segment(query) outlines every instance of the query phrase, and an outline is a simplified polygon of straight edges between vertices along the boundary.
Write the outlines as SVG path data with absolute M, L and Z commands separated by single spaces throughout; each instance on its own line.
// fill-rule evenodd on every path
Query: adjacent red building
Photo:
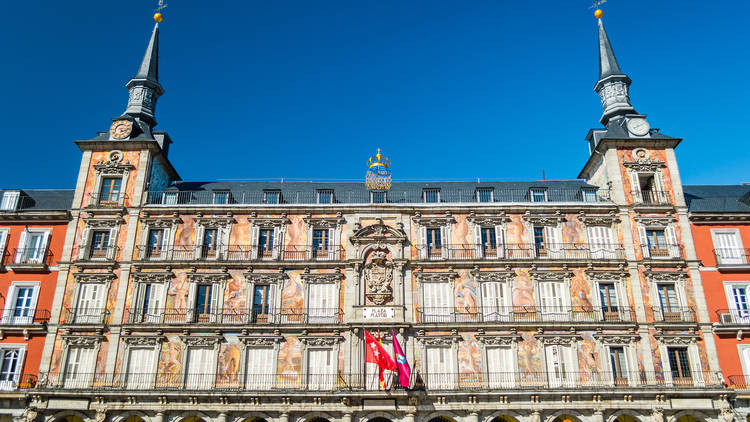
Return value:
M 62 253 L 73 194 L 73 190 L 0 190 L 0 420 L 21 415 L 26 407 L 23 390 L 35 386 L 41 357 L 44 346 L 58 272 L 58 261 Z

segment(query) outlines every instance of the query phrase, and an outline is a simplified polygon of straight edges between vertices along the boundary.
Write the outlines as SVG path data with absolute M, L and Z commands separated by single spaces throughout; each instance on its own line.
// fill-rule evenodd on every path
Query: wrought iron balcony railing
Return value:
M 48 322 L 50 317 L 50 311 L 46 309 L 39 309 L 20 307 L 4 308 L 0 310 L 0 326 L 24 326 L 40 324 Z
M 275 309 L 257 310 L 250 311 L 226 308 L 202 312 L 192 308 L 159 308 L 157 309 L 126 309 L 124 320 L 127 324 L 164 325 L 197 324 L 220 325 L 271 324 L 281 325 L 336 324 L 341 323 L 343 312 L 338 308 Z
M 665 191 L 653 190 L 645 190 L 633 192 L 634 203 L 638 204 L 649 205 L 668 205 L 672 203 L 671 198 L 669 192 Z
M 653 307 L 654 319 L 656 322 L 677 323 L 695 323 L 697 320 L 695 311 L 693 307 Z
M 353 373 L 275 374 L 270 373 L 258 374 L 172 373 L 76 373 L 49 376 L 46 381 L 38 383 L 38 388 L 89 391 L 198 391 L 207 390 L 223 392 L 270 391 L 312 391 L 325 392 L 381 390 L 377 374 Z M 583 371 L 579 372 L 513 372 L 465 373 L 412 373 L 409 389 L 433 391 L 486 391 L 555 389 L 574 390 L 631 388 L 659 388 L 724 387 L 721 374 L 708 371 L 695 371 L 677 376 L 670 372 L 622 371 Z M 397 375 L 387 371 L 384 375 L 386 388 L 397 389 Z
M 262 191 L 168 191 L 149 191 L 145 197 L 145 205 L 259 205 L 263 204 L 280 205 L 319 204 L 317 191 L 282 191 L 270 201 L 268 196 Z M 501 189 L 493 188 L 491 195 L 479 195 L 476 189 L 441 189 L 439 196 L 440 203 L 474 203 L 564 202 L 582 202 L 586 203 L 609 202 L 609 190 L 592 188 L 559 188 L 549 187 L 536 189 Z M 400 204 L 416 204 L 426 202 L 420 189 L 399 190 L 392 188 L 379 203 Z M 343 192 L 334 192 L 331 204 L 367 204 L 372 203 L 370 192 L 365 190 L 359 191 L 348 190 Z
M 438 246 L 430 245 L 417 245 L 417 258 L 423 260 L 528 260 L 532 259 L 547 260 L 624 260 L 624 248 L 620 245 L 588 245 L 568 243 L 540 245 L 530 244 L 514 244 L 498 245 L 494 247 L 480 244 L 446 244 Z
M 122 207 L 126 205 L 126 201 L 130 198 L 124 193 L 115 193 L 107 194 L 93 193 L 89 193 L 89 201 L 86 207 L 99 207 L 103 208 L 112 207 Z
M 36 388 L 38 383 L 36 374 L 21 374 L 17 375 L 9 374 L 3 374 L 3 377 L 0 377 L 0 392 L 6 392 Z
M 52 254 L 47 247 L 43 248 L 15 248 L 12 253 L 13 261 L 13 265 L 40 266 L 46 266 L 51 265 L 52 259 Z
M 720 309 L 716 311 L 718 323 L 721 326 L 750 326 L 750 309 Z
M 750 375 L 742 374 L 740 375 L 731 375 L 727 377 L 728 381 L 728 387 L 732 389 L 739 390 L 750 390 Z
M 137 259 L 153 261 L 174 261 L 209 260 L 234 262 L 253 261 L 323 261 L 340 260 L 345 254 L 342 246 L 336 245 L 330 245 L 326 247 L 315 247 L 308 245 L 289 245 L 266 248 L 260 246 L 240 245 L 218 245 L 210 247 L 199 245 L 182 245 L 163 247 L 142 246 L 136 246 L 137 254 Z
M 750 249 L 736 248 L 718 248 L 713 250 L 716 260 L 718 266 L 731 266 L 738 265 L 736 266 L 748 265 L 750 262 Z
M 635 314 L 633 309 L 628 307 L 575 307 L 569 306 L 565 307 L 543 306 L 516 306 L 492 307 L 485 307 L 454 308 L 438 307 L 422 307 L 418 309 L 419 323 L 501 323 L 552 322 L 583 323 L 587 322 L 618 323 L 631 322 L 635 321 Z
M 73 325 L 100 325 L 105 323 L 109 313 L 105 308 L 93 308 L 77 309 L 65 308 L 61 314 L 60 319 L 60 324 Z
M 669 244 L 667 245 L 641 245 L 643 259 L 683 259 L 683 246 L 676 244 Z
M 107 261 L 118 260 L 120 248 L 116 246 L 98 247 L 93 247 L 90 245 L 86 246 L 82 245 L 77 245 L 74 249 L 72 255 L 73 259 L 77 259 L 79 261 Z M 81 253 L 83 247 L 87 249 L 83 249 L 83 253 Z

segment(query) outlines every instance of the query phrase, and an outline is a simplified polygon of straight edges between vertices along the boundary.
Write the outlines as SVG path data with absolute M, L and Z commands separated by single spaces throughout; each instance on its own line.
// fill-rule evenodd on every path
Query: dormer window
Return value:
M 423 192 L 423 199 L 425 203 L 436 203 L 440 202 L 440 190 L 438 189 L 424 189 Z
M 592 203 L 598 202 L 597 190 L 588 188 L 586 189 L 582 189 L 583 202 L 587 202 Z
M 318 190 L 317 193 L 317 202 L 320 204 L 329 204 L 333 203 L 333 190 Z
M 0 203 L 0 210 L 5 211 L 13 211 L 17 209 L 19 197 L 20 197 L 20 191 L 6 191 L 2 193 L 2 199 Z
M 382 203 L 386 203 L 386 192 L 382 191 L 372 191 L 374 192 L 370 192 L 371 198 L 371 203 L 378 203 L 378 204 Z
M 264 203 L 267 204 L 279 204 L 281 201 L 281 191 L 275 190 L 271 190 L 267 191 L 264 191 Z
M 477 198 L 478 202 L 488 203 L 494 201 L 494 189 L 492 188 L 477 188 Z
M 227 204 L 229 199 L 229 192 L 227 191 L 214 191 L 213 194 L 213 203 L 216 204 Z
M 530 197 L 532 202 L 547 202 L 548 200 L 547 192 L 547 188 L 531 188 L 530 191 Z

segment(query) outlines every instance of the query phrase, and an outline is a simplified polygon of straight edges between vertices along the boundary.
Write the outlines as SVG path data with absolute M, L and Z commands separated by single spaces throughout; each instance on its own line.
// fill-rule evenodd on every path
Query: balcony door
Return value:
M 97 324 L 102 322 L 105 309 L 105 293 L 106 285 L 99 283 L 81 283 L 79 286 L 78 300 L 76 308 L 74 312 L 74 322 L 80 324 Z
M 312 324 L 329 324 L 338 323 L 338 308 L 339 304 L 338 295 L 338 286 L 334 283 L 315 283 L 309 285 L 308 310 L 308 322 Z
M 628 366 L 624 347 L 609 347 L 609 356 L 612 381 L 615 385 L 628 385 Z
M 488 385 L 490 389 L 497 389 L 510 388 L 515 386 L 516 374 L 514 370 L 512 351 L 511 347 L 506 346 L 504 347 L 488 347 L 486 350 L 487 358 L 486 363 L 488 375 Z
M 680 321 L 681 317 L 680 306 L 677 293 L 676 288 L 674 283 L 657 284 L 658 292 L 663 321 Z
M 18 251 L 16 257 L 16 263 L 23 264 L 40 264 L 44 263 L 47 241 L 49 235 L 49 231 L 25 231 L 21 234 Z
M 275 355 L 273 347 L 247 347 L 246 363 L 246 375 L 245 388 L 249 390 L 270 390 L 274 386 L 275 372 L 274 357 Z
M 451 296 L 451 288 L 450 283 L 444 282 L 431 282 L 422 284 L 423 294 L 423 300 L 422 315 L 425 322 L 447 322 L 451 321 L 453 310 Z
M 216 366 L 214 360 L 215 352 L 213 347 L 189 347 L 186 364 L 185 379 L 185 389 L 190 390 L 206 390 L 212 388 L 215 376 Z
M 587 228 L 588 240 L 588 244 L 592 259 L 616 259 L 615 244 L 611 227 L 607 226 L 592 226 Z
M 713 240 L 718 264 L 722 265 L 741 265 L 747 263 L 738 230 L 734 229 L 728 230 L 712 230 Z
M 507 300 L 506 283 L 502 282 L 493 281 L 491 282 L 485 282 L 481 283 L 481 295 L 482 317 L 482 321 L 509 321 L 509 311 L 507 304 Z
M 317 391 L 329 391 L 333 389 L 335 385 L 336 373 L 336 360 L 334 354 L 334 349 L 330 348 L 315 348 L 308 350 L 308 369 L 307 378 L 308 390 Z
M 122 181 L 122 177 L 104 177 L 101 181 L 100 195 L 99 200 L 99 204 L 103 205 L 108 204 L 115 204 L 119 202 Z
M 258 323 L 268 323 L 273 322 L 273 312 L 272 314 L 274 297 L 273 290 L 274 285 L 255 285 L 253 292 L 253 303 L 252 314 L 253 322 Z
M 566 295 L 565 288 L 565 283 L 561 281 L 545 281 L 539 283 L 540 309 L 542 318 L 547 321 L 568 321 L 570 318 L 565 299 Z
M 143 390 L 153 388 L 153 382 L 155 373 L 154 368 L 156 350 L 152 347 L 139 347 L 129 349 L 127 376 L 127 388 L 131 390 Z
M 19 380 L 22 372 L 24 353 L 24 349 L 18 347 L 16 348 L 0 348 L 0 391 L 11 391 L 17 389 Z
M 675 385 L 693 385 L 691 366 L 688 356 L 688 348 L 675 348 L 668 348 L 667 353 L 671 370 L 672 380 Z
M 77 389 L 90 387 L 93 377 L 93 371 L 95 360 L 95 349 L 92 347 L 69 347 L 65 366 L 64 377 L 64 387 L 68 389 Z
M 453 390 L 456 386 L 457 375 L 455 358 L 453 356 L 453 352 L 450 346 L 431 346 L 426 348 L 427 366 L 427 390 Z
M 163 312 L 162 305 L 162 300 L 165 286 L 160 283 L 141 283 L 137 302 L 136 315 L 133 322 L 152 323 L 159 323 Z
M 750 324 L 750 301 L 748 297 L 750 286 L 747 284 L 731 284 L 726 286 L 727 293 L 731 316 L 731 321 L 719 321 L 723 323 L 746 324 Z
M 616 285 L 614 282 L 606 283 L 599 283 L 599 296 L 601 305 L 602 317 L 603 321 L 621 321 L 620 309 L 617 292 Z
M 557 388 L 573 384 L 572 363 L 573 359 L 571 346 L 561 345 L 547 345 L 545 348 L 545 354 L 547 369 L 549 388 Z
M 2 319 L 3 324 L 22 325 L 28 325 L 33 324 L 39 287 L 37 283 L 17 282 L 12 284 L 9 290 L 7 302 L 9 305 L 4 312 Z

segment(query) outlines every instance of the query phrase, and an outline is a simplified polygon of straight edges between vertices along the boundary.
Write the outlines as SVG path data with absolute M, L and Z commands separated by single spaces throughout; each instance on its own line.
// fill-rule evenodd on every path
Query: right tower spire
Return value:
M 610 42 L 602 21 L 601 17 L 603 13 L 598 9 L 595 15 L 598 19 L 599 55 L 599 79 L 594 89 L 599 95 L 601 99 L 603 110 L 603 114 L 600 121 L 605 127 L 611 119 L 628 114 L 637 114 L 630 102 L 629 93 L 629 87 L 631 83 L 631 79 L 621 71 Z

